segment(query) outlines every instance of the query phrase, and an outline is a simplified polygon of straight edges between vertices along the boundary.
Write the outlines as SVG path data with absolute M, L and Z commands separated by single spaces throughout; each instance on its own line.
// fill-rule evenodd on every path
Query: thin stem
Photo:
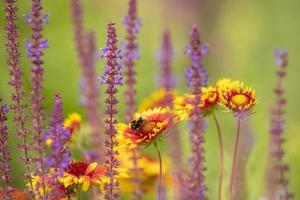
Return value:
M 219 143 L 220 162 L 220 169 L 219 167 L 220 172 L 219 176 L 218 191 L 218 200 L 222 200 L 222 188 L 223 182 L 224 164 L 224 148 L 223 141 L 222 137 L 221 130 L 219 123 L 215 114 L 216 113 L 213 113 L 213 117 L 217 130 L 218 137 Z
M 162 181 L 162 163 L 161 152 L 158 144 L 155 140 L 154 145 L 156 148 L 158 154 L 159 162 L 159 177 L 158 192 L 158 200 L 162 199 L 161 198 Z
M 236 162 L 238 154 L 238 149 L 240 134 L 240 119 L 237 119 L 237 126 L 236 137 L 234 150 L 233 155 L 233 159 L 231 175 L 230 181 L 229 192 L 229 200 L 231 200 L 233 187 L 233 183 L 236 170 Z
M 80 200 L 81 199 L 80 194 L 80 186 L 79 183 L 76 190 L 78 191 L 76 191 L 77 193 L 77 200 Z

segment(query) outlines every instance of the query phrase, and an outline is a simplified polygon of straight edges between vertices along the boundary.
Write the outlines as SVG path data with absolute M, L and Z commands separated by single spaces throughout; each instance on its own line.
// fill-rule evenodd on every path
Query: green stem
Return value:
M 223 140 L 221 132 L 221 129 L 219 123 L 215 114 L 216 113 L 213 113 L 213 117 L 217 130 L 219 144 L 220 162 L 220 166 L 219 170 L 220 172 L 219 176 L 218 189 L 218 200 L 222 200 L 222 188 L 223 182 L 224 164 L 224 149 Z
M 233 155 L 233 159 L 231 175 L 230 179 L 229 194 L 229 200 L 231 200 L 232 196 L 233 185 L 236 169 L 236 162 L 238 154 L 238 150 L 240 134 L 240 119 L 237 119 L 237 126 L 236 137 L 234 150 Z
M 158 154 L 159 162 L 159 176 L 158 191 L 158 200 L 162 199 L 161 198 L 162 181 L 162 163 L 161 152 L 158 144 L 155 140 L 154 145 L 156 148 Z
M 80 194 L 80 190 L 81 192 L 80 188 L 80 184 L 78 184 L 77 187 L 76 191 L 77 189 L 76 193 L 77 191 L 77 200 L 80 200 L 81 199 Z

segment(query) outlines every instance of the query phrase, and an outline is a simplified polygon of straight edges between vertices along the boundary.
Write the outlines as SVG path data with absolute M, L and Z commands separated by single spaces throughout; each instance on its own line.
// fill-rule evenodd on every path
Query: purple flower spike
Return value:
M 136 111 L 136 78 L 135 61 L 140 58 L 139 47 L 137 40 L 137 36 L 141 25 L 141 21 L 137 15 L 137 0 L 128 0 L 128 10 L 127 14 L 124 18 L 123 24 L 124 24 L 126 31 L 126 35 L 125 40 L 122 44 L 121 48 L 124 52 L 124 57 L 123 61 L 125 72 L 124 71 L 125 78 L 125 82 L 127 87 L 124 93 L 125 98 L 125 102 L 127 106 L 126 109 L 125 118 L 127 122 L 131 121 Z M 137 200 L 142 199 L 144 191 L 141 187 L 141 181 L 139 174 L 141 174 L 143 170 L 139 168 L 138 159 L 138 153 L 140 150 L 138 147 L 131 150 L 132 155 L 131 159 L 133 163 L 133 168 L 131 169 L 132 175 L 132 181 L 134 184 L 134 189 L 132 193 L 132 199 Z
M 97 60 L 97 56 L 96 39 L 94 31 L 86 31 L 84 27 L 83 20 L 83 11 L 81 3 L 79 0 L 71 0 L 71 8 L 72 18 L 75 40 L 76 47 L 79 63 L 82 69 L 81 80 L 81 89 L 83 95 L 81 101 L 82 105 L 85 109 L 86 114 L 88 123 L 92 131 L 91 135 L 92 139 L 92 149 L 94 153 L 98 155 L 96 161 L 100 162 L 104 162 L 104 135 L 99 133 L 103 132 L 103 123 L 101 123 L 102 115 L 101 111 L 99 87 L 97 77 L 95 66 Z
M 125 98 L 127 107 L 126 114 L 126 121 L 130 122 L 136 110 L 135 105 L 136 107 L 136 98 L 135 100 L 136 91 L 135 87 L 136 81 L 135 60 L 139 58 L 139 49 L 137 41 L 137 36 L 138 30 L 140 26 L 140 21 L 137 15 L 137 0 L 129 0 L 129 7 L 128 12 L 124 19 L 124 23 L 126 30 L 126 39 L 124 43 L 124 63 L 123 61 L 125 71 L 124 76 L 125 74 L 125 80 L 127 87 L 125 91 Z
M 32 31 L 31 38 L 27 43 L 26 47 L 28 51 L 28 56 L 31 60 L 33 65 L 31 70 L 32 74 L 31 80 L 32 84 L 31 88 L 32 92 L 31 98 L 32 118 L 32 127 L 34 135 L 33 138 L 34 143 L 33 150 L 37 153 L 37 157 L 34 159 L 35 163 L 35 172 L 39 177 L 45 177 L 46 171 L 44 160 L 44 150 L 45 146 L 43 141 L 44 123 L 45 117 L 43 103 L 44 97 L 42 93 L 43 88 L 42 84 L 44 80 L 44 71 L 42 66 L 44 62 L 43 62 L 42 58 L 43 54 L 43 50 L 48 47 L 47 40 L 43 38 L 42 33 L 43 30 L 44 16 L 41 11 L 42 11 L 42 7 L 41 0 L 32 0 L 32 7 L 31 14 L 26 17 L 28 23 L 30 23 Z M 42 178 L 41 184 L 42 192 L 38 191 L 38 186 L 36 192 L 41 198 L 44 198 L 46 193 L 45 184 L 44 178 Z
M 1 105 L 0 110 L 0 166 L 0 179 L 2 184 L 3 182 L 3 191 L 7 199 L 12 199 L 11 192 L 12 192 L 12 188 L 10 187 L 11 181 L 10 173 L 12 172 L 10 165 L 9 167 L 9 162 L 11 159 L 10 153 L 8 145 L 8 128 L 6 125 L 7 118 L 6 115 L 8 112 L 8 104 L 3 104 L 5 105 Z M 0 102 L 2 101 L 0 98 Z
M 286 75 L 286 69 L 288 62 L 287 56 L 288 55 L 286 50 L 281 51 L 277 49 L 274 54 L 276 64 L 279 68 L 277 72 L 278 80 L 274 92 L 276 96 L 275 104 L 273 106 L 271 112 L 271 117 L 270 122 L 271 126 L 270 128 L 269 157 L 269 165 L 266 174 L 267 189 L 267 193 L 268 199 L 277 199 L 277 194 L 280 193 L 283 195 L 282 199 L 289 200 L 293 200 L 293 194 L 289 192 L 288 187 L 288 180 L 285 175 L 289 168 L 287 164 L 283 163 L 283 159 L 285 152 L 282 146 L 285 140 L 284 137 L 284 127 L 285 123 L 284 116 L 285 111 L 284 108 L 286 104 L 286 100 L 284 96 L 285 91 L 283 83 L 284 83 L 284 78 Z
M 119 80 L 121 76 L 120 72 L 119 57 L 119 51 L 117 45 L 117 37 L 114 23 L 109 23 L 107 26 L 107 44 L 106 48 L 107 50 L 105 55 L 106 59 L 106 63 L 105 70 L 103 77 L 103 83 L 107 86 L 106 91 L 107 97 L 106 101 L 107 106 L 106 113 L 106 119 L 104 120 L 105 126 L 105 133 L 107 137 L 105 141 L 106 151 L 106 162 L 105 162 L 108 166 L 107 176 L 109 177 L 109 183 L 105 184 L 104 188 L 106 192 L 104 198 L 107 200 L 115 200 L 119 198 L 119 184 L 116 178 L 116 176 L 118 173 L 119 162 L 116 157 L 119 153 L 114 149 L 118 144 L 116 137 L 117 131 L 115 126 L 118 122 L 116 118 L 117 111 L 116 106 L 118 102 L 116 95 L 118 92 L 116 86 L 120 85 Z
M 195 99 L 192 100 L 193 108 L 190 113 L 190 140 L 192 144 L 192 155 L 190 160 L 191 166 L 191 170 L 188 181 L 187 188 L 186 194 L 186 198 L 191 199 L 207 200 L 205 193 L 206 187 L 204 174 L 205 168 L 204 164 L 205 160 L 204 155 L 204 149 L 203 145 L 205 141 L 204 140 L 205 123 L 202 117 L 200 108 L 198 106 L 201 100 L 200 98 L 201 94 L 201 87 L 206 85 L 207 76 L 201 63 L 203 56 L 203 47 L 202 43 L 200 39 L 200 34 L 197 27 L 194 25 L 192 28 L 190 35 L 190 42 L 187 49 L 185 53 L 190 59 L 192 63 L 187 69 L 188 74 L 188 86 L 192 87 L 191 93 L 195 95 Z
M 23 90 L 23 82 L 22 78 L 23 76 L 23 72 L 20 66 L 20 46 L 18 42 L 17 43 L 19 33 L 18 32 L 18 28 L 15 23 L 17 19 L 17 14 L 16 12 L 18 8 L 15 5 L 16 1 L 5 0 L 5 6 L 4 10 L 6 14 L 5 15 L 5 19 L 7 22 L 5 29 L 5 35 L 7 40 L 6 45 L 7 58 L 7 62 L 10 68 L 10 78 L 9 85 L 11 85 L 13 89 L 11 96 L 13 102 L 11 106 L 10 106 L 14 114 L 13 119 L 16 127 L 15 129 L 18 136 L 21 140 L 20 144 L 18 144 L 18 148 L 22 153 L 21 160 L 25 165 L 26 171 L 25 176 L 31 187 L 30 189 L 33 189 L 31 181 L 31 171 L 30 167 L 32 159 L 29 155 L 29 146 L 27 143 L 29 133 L 26 127 L 26 121 L 28 118 L 24 113 L 24 109 L 28 106 L 24 104 L 24 98 L 25 94 Z
M 63 128 L 63 107 L 61 97 L 57 94 L 55 94 L 52 112 L 50 118 L 49 130 L 45 133 L 44 138 L 45 142 L 50 146 L 51 150 L 50 154 L 46 158 L 45 165 L 47 169 L 51 168 L 51 176 L 54 180 L 50 182 L 54 188 L 59 187 L 58 177 L 62 176 L 64 171 L 68 165 L 71 161 L 71 153 L 69 148 L 67 144 L 71 136 L 70 128 Z M 49 194 L 52 197 L 57 197 L 62 196 L 56 190 Z

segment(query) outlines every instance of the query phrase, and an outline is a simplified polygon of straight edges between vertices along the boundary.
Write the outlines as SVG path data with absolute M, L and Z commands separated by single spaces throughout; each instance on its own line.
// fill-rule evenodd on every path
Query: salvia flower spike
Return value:
M 33 189 L 31 181 L 31 171 L 30 167 L 31 163 L 31 158 L 29 154 L 28 135 L 28 131 L 26 127 L 25 128 L 27 118 L 24 113 L 26 106 L 23 101 L 24 101 L 23 80 L 22 81 L 23 72 L 20 66 L 20 46 L 17 40 L 19 36 L 18 29 L 15 22 L 17 19 L 17 8 L 15 4 L 17 1 L 6 0 L 4 1 L 6 4 L 4 10 L 6 14 L 4 18 L 7 22 L 5 29 L 5 35 L 7 39 L 6 47 L 7 55 L 7 60 L 10 67 L 10 78 L 9 85 L 11 85 L 13 89 L 11 96 L 13 103 L 10 107 L 14 113 L 14 120 L 18 137 L 21 138 L 21 142 L 18 146 L 23 155 L 21 157 L 22 162 L 24 162 L 26 170 L 25 176 L 30 184 L 30 189 Z
M 198 30 L 197 26 L 194 25 L 190 33 L 190 42 L 187 48 L 186 54 L 190 59 L 192 61 L 191 65 L 187 69 L 187 76 L 188 84 L 192 89 L 192 94 L 194 95 L 194 99 L 192 101 L 193 108 L 190 113 L 190 138 L 192 145 L 192 155 L 190 160 L 191 166 L 191 171 L 189 176 L 188 185 L 187 197 L 191 199 L 198 199 L 203 200 L 207 199 L 205 193 L 206 188 L 205 183 L 205 179 L 204 174 L 205 168 L 204 164 L 205 160 L 204 155 L 204 132 L 205 126 L 204 121 L 202 117 L 200 108 L 198 106 L 201 100 L 200 98 L 201 94 L 201 87 L 205 86 L 207 82 L 207 74 L 205 69 L 200 62 L 206 54 L 206 48 L 204 52 L 204 46 L 200 39 L 200 34 Z
M 275 63 L 278 67 L 277 74 L 278 79 L 277 84 L 274 90 L 276 97 L 275 103 L 272 108 L 271 113 L 271 126 L 269 132 L 270 132 L 269 155 L 269 165 L 267 173 L 267 193 L 268 199 L 274 199 L 278 198 L 278 195 L 282 195 L 284 200 L 289 200 L 293 199 L 293 195 L 288 189 L 288 180 L 285 175 L 289 168 L 287 164 L 283 163 L 283 159 L 285 152 L 282 146 L 284 142 L 284 127 L 285 121 L 284 116 L 285 110 L 286 100 L 284 96 L 285 91 L 284 84 L 284 79 L 286 75 L 286 68 L 288 64 L 288 54 L 286 50 L 282 50 L 277 49 L 274 54 L 275 58 Z
M 32 118 L 32 127 L 34 134 L 33 139 L 34 143 L 33 150 L 37 152 L 37 158 L 35 158 L 35 170 L 37 175 L 43 179 L 41 184 L 43 189 L 40 195 L 45 196 L 45 187 L 44 176 L 46 173 L 44 162 L 44 143 L 42 135 L 43 133 L 45 116 L 43 104 L 44 97 L 42 93 L 43 87 L 44 74 L 44 70 L 42 66 L 44 62 L 43 62 L 42 58 L 44 49 L 48 48 L 48 43 L 47 39 L 44 39 L 42 35 L 43 27 L 43 23 L 47 23 L 48 20 L 46 20 L 47 16 L 42 14 L 42 7 L 41 0 L 32 0 L 32 7 L 31 14 L 26 17 L 27 21 L 31 26 L 32 32 L 31 39 L 26 41 L 26 48 L 28 52 L 27 57 L 31 59 L 33 65 L 31 69 L 32 75 L 31 80 L 32 84 L 31 88 L 32 92 L 31 98 Z M 39 190 L 35 192 L 40 193 Z
M 164 89 L 165 93 L 162 106 L 166 106 L 172 109 L 174 108 L 173 101 L 174 103 L 174 89 L 176 78 L 172 71 L 172 65 L 174 54 L 174 50 L 172 44 L 171 38 L 171 34 L 169 30 L 164 30 L 162 38 L 162 45 L 159 53 L 159 57 L 160 69 L 161 73 L 159 77 L 159 81 Z M 182 170 L 182 153 L 181 148 L 180 137 L 177 127 L 173 127 L 172 133 L 167 139 L 168 145 L 168 149 L 169 153 L 172 163 L 173 172 L 175 175 L 174 181 L 179 181 L 175 179 L 177 179 Z
M 105 184 L 104 188 L 106 192 L 105 197 L 106 200 L 114 200 L 119 198 L 119 184 L 116 178 L 118 172 L 119 162 L 116 157 L 119 153 L 116 149 L 118 142 L 116 139 L 117 131 L 115 126 L 117 123 L 116 115 L 118 112 L 116 108 L 118 101 L 115 95 L 118 93 L 117 86 L 122 85 L 122 78 L 120 60 L 121 57 L 120 52 L 117 46 L 117 38 L 116 31 L 114 22 L 107 25 L 107 34 L 106 49 L 105 47 L 103 55 L 106 59 L 106 63 L 105 70 L 101 78 L 101 83 L 106 85 L 106 91 L 107 97 L 106 101 L 105 101 L 107 105 L 105 122 L 105 130 L 106 138 L 105 142 L 106 150 L 106 164 L 108 165 L 108 169 L 106 174 L 109 178 L 109 182 Z
M 137 40 L 137 36 L 139 31 L 140 23 L 140 19 L 137 14 L 137 0 L 129 0 L 128 3 L 129 6 L 127 14 L 125 17 L 123 22 L 126 30 L 126 35 L 125 40 L 123 46 L 123 52 L 124 56 L 123 61 L 125 71 L 124 74 L 125 82 L 127 87 L 124 93 L 126 105 L 127 105 L 126 110 L 125 117 L 127 122 L 131 121 L 136 111 L 136 79 L 135 60 L 139 59 L 140 55 L 139 54 L 139 48 Z M 138 155 L 140 150 L 139 147 L 131 149 L 132 156 L 131 159 L 133 163 L 133 168 L 131 169 L 132 173 L 132 179 L 135 185 L 132 194 L 132 198 L 135 200 L 142 199 L 144 191 L 141 187 L 141 180 L 139 175 L 142 171 L 138 164 Z
M 8 132 L 8 128 L 6 124 L 7 118 L 8 108 L 8 104 L 4 104 L 0 106 L 0 158 L 0 165 L 1 163 L 0 170 L 0 176 L 1 184 L 2 182 L 4 187 L 3 189 L 6 198 L 4 198 L 9 200 L 12 199 L 12 189 L 10 186 L 11 182 L 11 178 L 10 174 L 12 169 L 9 165 L 9 162 L 11 159 L 10 153 L 8 145 L 8 136 L 9 138 Z M 2 101 L 0 98 L 0 102 Z
M 80 0 L 71 0 L 71 14 L 73 25 L 74 38 L 77 52 L 77 55 L 82 71 L 80 83 L 82 93 L 81 104 L 85 109 L 87 117 L 88 122 L 91 128 L 92 144 L 93 149 L 92 150 L 97 157 L 97 161 L 101 162 L 104 161 L 104 157 L 103 153 L 104 143 L 103 135 L 99 133 L 101 133 L 103 129 L 103 123 L 101 123 L 102 114 L 100 108 L 100 96 L 99 87 L 97 83 L 97 77 L 96 73 L 95 64 L 97 60 L 96 55 L 97 50 L 96 45 L 96 39 L 94 31 L 87 31 L 83 23 L 83 12 L 82 5 Z

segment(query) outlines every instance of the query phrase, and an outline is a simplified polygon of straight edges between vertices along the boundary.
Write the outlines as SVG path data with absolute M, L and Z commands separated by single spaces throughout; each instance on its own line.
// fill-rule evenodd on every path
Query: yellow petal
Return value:
M 95 170 L 97 166 L 97 162 L 94 162 L 90 164 L 86 170 L 85 174 L 88 174 Z

